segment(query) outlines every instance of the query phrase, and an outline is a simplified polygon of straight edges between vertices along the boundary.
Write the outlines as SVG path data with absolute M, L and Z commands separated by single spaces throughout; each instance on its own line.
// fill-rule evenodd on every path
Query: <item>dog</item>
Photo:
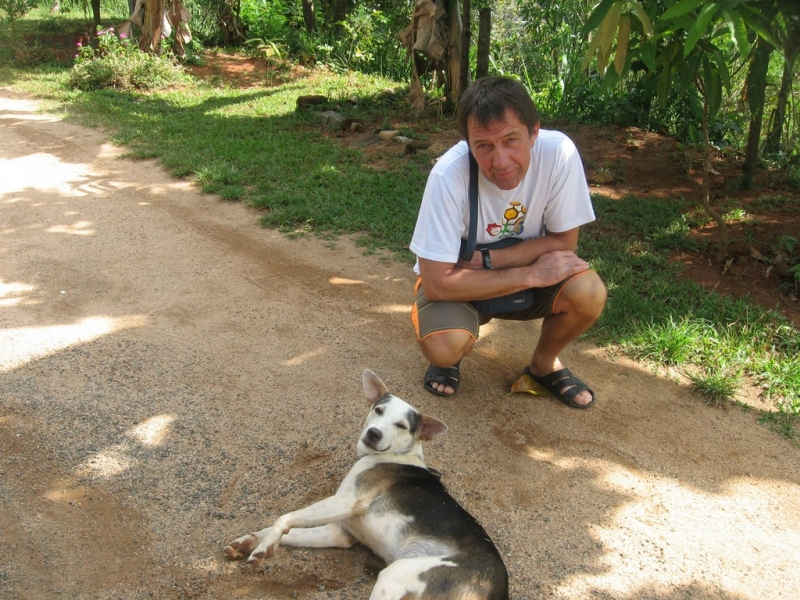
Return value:
M 389 392 L 383 382 L 368 368 L 363 374 L 363 388 L 371 407 L 357 445 L 358 460 L 341 483 L 335 495 L 280 517 L 270 527 L 238 538 L 223 550 L 230 560 L 245 559 L 254 566 L 273 556 L 279 545 L 348 548 L 360 541 L 388 564 L 380 573 L 370 596 L 370 600 L 505 600 L 509 598 L 507 570 L 497 549 L 481 525 L 445 491 L 438 472 L 427 467 L 423 457 L 422 442 L 436 438 L 446 432 L 447 426 L 440 420 L 424 414 Z

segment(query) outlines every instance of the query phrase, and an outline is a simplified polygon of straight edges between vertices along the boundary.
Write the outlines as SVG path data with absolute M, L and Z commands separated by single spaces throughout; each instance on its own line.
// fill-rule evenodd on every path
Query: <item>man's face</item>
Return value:
M 479 124 L 473 115 L 467 122 L 469 138 L 469 146 L 484 176 L 502 190 L 508 190 L 516 188 L 524 177 L 530 165 L 530 151 L 539 132 L 539 123 L 535 126 L 533 132 L 529 133 L 527 126 L 521 121 L 512 109 L 507 109 L 502 120 L 494 121 L 485 127 Z

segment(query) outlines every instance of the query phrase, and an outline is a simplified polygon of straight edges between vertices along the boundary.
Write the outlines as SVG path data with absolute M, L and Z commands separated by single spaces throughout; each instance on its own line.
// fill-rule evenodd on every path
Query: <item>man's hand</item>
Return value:
M 572 251 L 556 251 L 544 254 L 537 259 L 530 267 L 531 274 L 535 276 L 538 282 L 534 287 L 545 287 L 556 284 L 569 277 L 576 274 L 590 269 L 589 263 L 579 257 Z

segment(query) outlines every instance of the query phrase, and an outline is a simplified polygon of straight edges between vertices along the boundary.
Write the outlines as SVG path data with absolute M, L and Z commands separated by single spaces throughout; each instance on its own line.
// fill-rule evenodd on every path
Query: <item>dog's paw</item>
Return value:
M 231 544 L 224 548 L 223 552 L 229 560 L 239 560 L 248 556 L 251 554 L 258 543 L 258 539 L 254 533 L 241 537 L 232 542 Z

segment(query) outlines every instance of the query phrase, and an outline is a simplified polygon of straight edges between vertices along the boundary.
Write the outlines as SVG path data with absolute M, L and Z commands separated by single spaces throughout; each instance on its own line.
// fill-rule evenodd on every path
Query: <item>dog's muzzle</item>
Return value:
M 381 431 L 377 428 L 371 426 L 366 432 L 362 439 L 365 445 L 366 445 L 374 450 L 379 450 L 378 445 L 382 439 L 383 435 Z

